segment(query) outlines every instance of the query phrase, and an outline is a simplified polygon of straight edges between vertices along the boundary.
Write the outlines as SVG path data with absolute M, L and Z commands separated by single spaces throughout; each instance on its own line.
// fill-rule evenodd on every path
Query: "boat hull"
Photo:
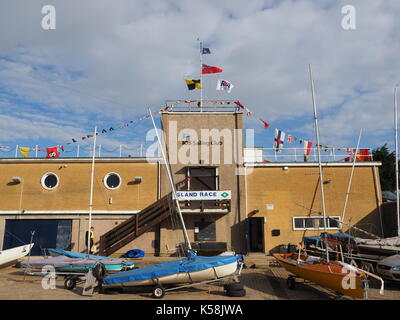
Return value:
M 33 244 L 29 244 L 17 247 L 10 249 L 0 251 L 0 266 L 17 260 L 27 255 L 30 251 L 34 244 L 32 243 Z
M 328 264 L 324 264 L 320 263 L 307 265 L 298 264 L 294 261 L 288 260 L 288 258 L 297 259 L 298 255 L 296 254 L 274 254 L 274 256 L 282 266 L 288 271 L 299 277 L 323 286 L 343 295 L 359 299 L 364 298 L 364 292 L 362 280 L 366 278 L 365 274 L 351 272 L 336 262 L 331 262 Z
M 234 274 L 237 270 L 237 262 L 234 262 L 220 266 L 211 267 L 206 269 L 190 272 L 183 272 L 175 273 L 159 277 L 156 277 L 143 280 L 125 282 L 121 283 L 111 284 L 103 284 L 103 287 L 109 288 L 112 287 L 118 287 L 141 286 L 154 285 L 158 283 L 164 285 L 168 285 L 186 283 L 191 283 L 212 280 L 221 278 L 229 276 Z

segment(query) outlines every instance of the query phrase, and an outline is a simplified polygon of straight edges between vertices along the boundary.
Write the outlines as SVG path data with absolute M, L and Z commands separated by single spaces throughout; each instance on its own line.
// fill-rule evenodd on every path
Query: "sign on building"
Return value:
M 176 192 L 177 198 L 179 201 L 192 200 L 218 200 L 231 199 L 231 190 L 226 190 L 214 191 L 216 190 L 209 191 L 211 190 L 208 190 L 204 191 L 178 191 Z

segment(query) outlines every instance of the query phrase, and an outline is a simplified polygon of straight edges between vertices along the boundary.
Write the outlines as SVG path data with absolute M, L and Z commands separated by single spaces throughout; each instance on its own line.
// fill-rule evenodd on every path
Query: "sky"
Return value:
M 272 148 L 275 128 L 302 139 L 315 141 L 313 110 L 308 67 L 312 67 L 321 144 L 339 147 L 356 147 L 359 133 L 362 128 L 361 147 L 376 148 L 386 143 L 394 149 L 394 87 L 399 83 L 400 51 L 400 2 L 396 0 L 340 0 L 330 1 L 308 0 L 221 0 L 217 1 L 139 0 L 88 0 L 84 1 L 68 0 L 1 0 L 0 5 L 0 147 L 0 157 L 15 157 L 15 147 L 47 147 L 62 145 L 66 148 L 61 157 L 77 156 L 77 144 L 71 141 L 93 133 L 95 125 L 100 130 L 113 127 L 117 130 L 99 135 L 97 144 L 101 146 L 101 155 L 119 155 L 121 145 L 123 155 L 138 155 L 142 143 L 144 148 L 153 142 L 146 142 L 146 132 L 153 127 L 149 119 L 139 120 L 150 110 L 156 111 L 164 107 L 165 99 L 199 99 L 199 90 L 188 91 L 184 79 L 199 77 L 199 38 L 212 54 L 203 55 L 204 63 L 222 68 L 222 73 L 203 77 L 203 98 L 238 100 L 253 113 L 244 117 L 245 128 L 255 130 L 255 146 Z M 41 10 L 46 4 L 55 7 L 55 29 L 43 30 L 42 21 L 47 15 Z M 229 80 L 235 86 L 230 93 L 215 90 L 217 79 Z M 79 140 L 81 156 L 88 156 L 92 139 Z M 348 20 L 349 11 L 341 11 L 348 5 L 352 6 L 355 20 Z M 271 124 L 265 130 L 260 118 Z M 294 143 L 285 146 L 302 148 L 301 144 Z M 132 120 L 136 123 L 118 128 Z

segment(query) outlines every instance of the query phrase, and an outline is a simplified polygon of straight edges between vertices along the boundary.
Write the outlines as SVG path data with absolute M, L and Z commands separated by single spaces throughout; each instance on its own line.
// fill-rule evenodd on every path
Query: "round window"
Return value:
M 104 181 L 105 186 L 109 189 L 115 189 L 119 187 L 121 183 L 121 179 L 119 175 L 116 173 L 110 173 L 105 176 Z
M 52 173 L 46 173 L 42 178 L 41 180 L 41 184 L 45 189 L 50 190 L 55 189 L 53 188 L 57 187 L 59 180 L 56 174 Z

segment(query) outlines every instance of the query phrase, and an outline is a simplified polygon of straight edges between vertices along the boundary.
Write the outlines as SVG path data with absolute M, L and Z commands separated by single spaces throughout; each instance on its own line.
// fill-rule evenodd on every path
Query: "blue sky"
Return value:
M 199 91 L 189 93 L 183 79 L 188 76 L 198 76 L 199 69 L 197 37 L 201 38 L 212 54 L 204 56 L 204 63 L 220 67 L 225 71 L 221 74 L 209 76 L 203 82 L 205 99 L 238 99 L 254 113 L 251 117 L 245 116 L 245 127 L 255 129 L 257 146 L 272 147 L 275 127 L 297 137 L 315 141 L 313 114 L 308 69 L 310 62 L 313 68 L 322 145 L 355 148 L 360 128 L 364 130 L 360 146 L 374 148 L 386 143 L 393 148 L 393 87 L 399 83 L 399 59 L 400 3 L 396 0 L 359 0 L 326 2 L 314 0 L 197 1 L 115 1 L 95 0 L 82 2 L 74 0 L 39 1 L 5 0 L 0 2 L 0 146 L 10 146 L 11 152 L 0 152 L 0 157 L 14 157 L 16 145 L 27 147 L 64 145 L 67 151 L 62 156 L 71 156 L 77 151 L 71 139 L 91 134 L 96 125 L 100 129 L 119 126 L 143 116 L 149 107 L 155 111 L 161 109 L 167 99 L 199 99 Z M 145 134 L 152 126 L 148 119 L 99 137 L 103 155 L 114 149 L 119 156 L 119 145 L 123 145 L 124 155 L 137 155 L 141 144 L 146 145 Z M 42 6 L 52 4 L 56 10 L 56 30 L 42 30 Z M 342 29 L 342 7 L 351 4 L 356 10 L 356 30 Z M 230 94 L 214 90 L 218 77 L 231 81 L 235 86 Z M 90 138 L 82 143 L 81 152 L 89 149 Z M 259 117 L 271 124 L 265 131 Z M 291 147 L 303 147 L 293 143 Z

